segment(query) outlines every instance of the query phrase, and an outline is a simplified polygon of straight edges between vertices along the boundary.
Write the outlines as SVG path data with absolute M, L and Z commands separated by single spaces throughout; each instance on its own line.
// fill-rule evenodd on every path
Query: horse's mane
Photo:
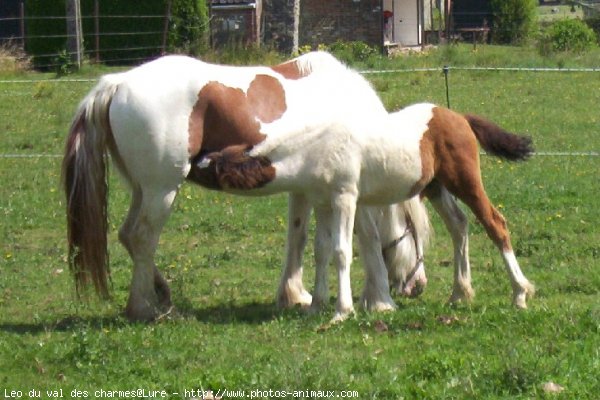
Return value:
M 294 60 L 302 76 L 306 76 L 316 72 L 326 72 L 330 73 L 338 71 L 347 71 L 347 67 L 341 62 L 329 53 L 322 51 L 314 51 L 316 52 L 311 52 L 301 55 Z

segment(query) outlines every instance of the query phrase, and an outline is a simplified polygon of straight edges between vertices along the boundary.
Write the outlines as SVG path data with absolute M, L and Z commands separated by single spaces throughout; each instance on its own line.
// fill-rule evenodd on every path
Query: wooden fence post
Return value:
M 166 52 L 167 44 L 168 37 L 169 23 L 171 15 L 172 0 L 168 0 L 166 6 L 166 8 L 164 22 L 163 34 L 162 43 L 161 55 L 165 56 Z
M 77 68 L 81 68 L 82 61 L 83 43 L 81 21 L 81 17 L 80 0 L 67 0 L 66 4 L 67 24 L 67 51 L 70 57 L 75 61 Z
M 94 15 L 95 37 L 95 63 L 100 63 L 100 34 L 99 11 L 99 0 L 95 0 L 94 3 Z
M 25 39 L 26 41 L 25 34 L 25 8 L 24 1 L 21 1 L 19 5 L 20 19 L 20 28 L 21 46 L 24 51 L 25 51 L 25 43 L 26 45 Z

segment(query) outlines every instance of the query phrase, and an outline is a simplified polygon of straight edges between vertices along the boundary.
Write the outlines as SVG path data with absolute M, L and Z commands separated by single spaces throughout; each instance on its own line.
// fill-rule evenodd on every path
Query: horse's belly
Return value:
M 415 185 L 421 177 L 421 172 L 420 159 L 417 157 L 410 157 L 391 163 L 388 162 L 385 168 L 368 171 L 361 176 L 359 202 L 364 204 L 375 205 L 386 205 L 406 200 L 411 196 Z
M 359 203 L 369 205 L 387 205 L 403 201 L 409 198 L 414 181 L 395 181 L 389 183 L 389 186 L 371 190 L 367 192 L 360 192 Z

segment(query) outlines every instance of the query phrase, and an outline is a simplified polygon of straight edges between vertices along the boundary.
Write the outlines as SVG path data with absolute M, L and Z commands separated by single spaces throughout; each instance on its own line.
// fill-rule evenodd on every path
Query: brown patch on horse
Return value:
M 284 78 L 292 80 L 297 80 L 302 78 L 306 76 L 299 68 L 297 63 L 294 59 L 271 67 L 272 70 L 282 75 Z
M 281 117 L 287 108 L 284 88 L 278 80 L 272 76 L 259 74 L 250 84 L 247 94 L 250 109 L 254 112 L 256 117 L 262 122 L 267 123 L 273 122 Z
M 221 83 L 213 81 L 206 84 L 199 92 L 198 99 L 191 112 L 188 123 L 189 139 L 188 149 L 191 158 L 197 155 L 202 151 L 219 151 L 227 147 L 235 145 L 254 145 L 264 140 L 265 135 L 260 132 L 260 122 L 272 122 L 280 118 L 285 112 L 287 108 L 284 88 L 276 78 L 266 75 L 257 75 L 250 85 L 247 95 L 240 89 L 229 87 Z
M 435 144 L 432 136 L 429 130 L 424 133 L 420 143 L 421 171 L 421 177 L 413 186 L 410 191 L 409 197 L 412 197 L 422 192 L 432 180 L 435 174 Z
M 267 157 L 262 156 L 252 157 L 247 153 L 251 146 L 239 145 L 227 147 L 223 151 L 211 153 L 206 156 L 210 161 L 207 167 L 201 168 L 196 168 L 193 172 L 196 178 L 190 178 L 195 181 L 199 178 L 204 180 L 207 184 L 202 185 L 213 189 L 230 190 L 247 190 L 260 188 L 275 179 L 276 171 L 271 162 Z
M 480 170 L 478 142 L 479 137 L 471 127 L 470 121 L 461 115 L 445 108 L 437 107 L 433 109 L 433 117 L 428 124 L 429 130 L 425 133 L 421 142 L 421 150 L 424 167 L 424 175 L 433 169 L 434 179 L 445 187 L 469 206 L 483 226 L 490 237 L 501 250 L 511 250 L 510 238 L 505 219 L 493 206 L 489 200 L 483 186 Z M 506 148 L 498 142 L 488 135 L 491 144 L 500 148 Z M 436 195 L 431 191 L 427 191 L 427 196 Z

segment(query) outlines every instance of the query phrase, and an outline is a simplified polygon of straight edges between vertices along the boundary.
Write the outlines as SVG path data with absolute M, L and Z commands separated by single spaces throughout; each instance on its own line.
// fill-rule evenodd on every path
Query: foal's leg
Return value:
M 161 231 L 170 213 L 172 203 L 176 195 L 176 189 L 165 190 L 153 189 L 142 190 L 134 189 L 131 208 L 119 235 L 121 241 L 129 252 L 134 263 L 133 273 L 129 297 L 125 311 L 128 319 L 138 321 L 149 321 L 169 310 L 171 305 L 169 288 L 167 282 L 162 276 L 154 263 L 154 257 Z
M 474 291 L 471 284 L 471 280 L 468 245 L 468 221 L 466 216 L 460 208 L 448 190 L 441 186 L 432 184 L 427 191 L 427 196 L 430 200 L 433 206 L 442 218 L 451 236 L 454 249 L 454 280 L 452 293 L 449 302 L 453 303 L 463 301 L 470 301 L 474 295 Z
M 506 221 L 502 215 L 493 206 L 489 200 L 483 188 L 479 174 L 470 170 L 461 171 L 461 189 L 456 191 L 457 196 L 469 206 L 484 227 L 488 235 L 500 250 L 513 288 L 513 301 L 514 305 L 520 308 L 526 308 L 526 298 L 534 294 L 534 287 L 527 279 L 522 272 L 517 261 L 513 251 L 507 226 Z
M 356 208 L 357 196 L 350 192 L 343 192 L 335 195 L 332 201 L 332 223 L 333 255 L 338 274 L 338 297 L 336 305 L 336 312 L 332 322 L 338 322 L 345 319 L 354 312 L 352 295 L 350 270 L 352 259 L 352 250 L 353 230 Z
M 382 246 L 379 233 L 370 207 L 365 206 L 357 207 L 356 218 L 356 229 L 359 241 L 360 253 L 363 260 L 365 272 L 365 285 L 360 301 L 361 305 L 365 310 L 372 311 L 387 311 L 396 309 L 396 305 L 390 295 L 389 288 L 388 274 L 382 252 Z M 396 221 L 390 221 L 387 223 L 396 223 Z
M 332 214 L 330 209 L 320 208 L 315 208 L 316 228 L 314 243 L 314 252 L 316 272 L 315 270 L 315 286 L 311 306 L 311 311 L 315 312 L 323 309 L 328 302 L 329 295 L 328 278 L 328 268 L 332 253 L 332 237 L 331 228 Z
M 288 224 L 286 254 L 286 259 L 284 269 L 277 294 L 277 305 L 282 308 L 289 307 L 299 304 L 303 306 L 310 306 L 313 297 L 304 289 L 302 278 L 303 274 L 302 262 L 303 252 L 306 244 L 309 219 L 311 208 L 309 203 L 303 195 L 290 194 L 288 205 Z

